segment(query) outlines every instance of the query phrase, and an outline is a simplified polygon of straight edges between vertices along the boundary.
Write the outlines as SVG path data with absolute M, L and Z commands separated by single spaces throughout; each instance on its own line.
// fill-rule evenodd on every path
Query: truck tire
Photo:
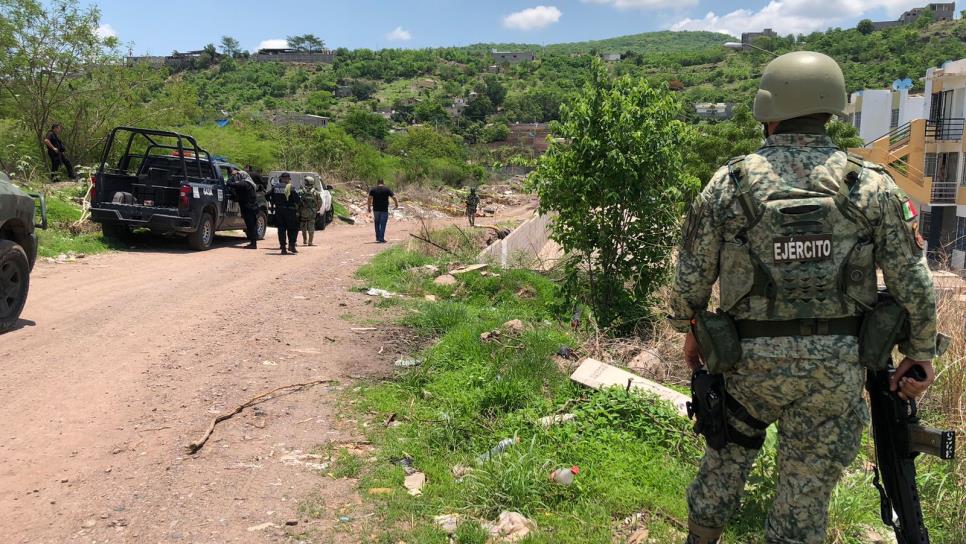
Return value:
M 324 231 L 327 225 L 326 216 L 324 213 L 316 216 L 315 226 L 317 231 Z
M 326 220 L 326 224 L 331 223 L 334 221 L 334 207 L 327 212 L 325 216 Z
M 0 333 L 7 332 L 16 325 L 26 301 L 29 288 L 29 262 L 26 254 L 20 246 L 10 240 L 0 240 Z
M 265 236 L 268 226 L 268 221 L 267 214 L 263 211 L 260 210 L 257 215 L 256 220 L 256 236 L 258 240 L 263 240 Z
M 188 236 L 188 243 L 190 248 L 197 251 L 208 250 L 211 246 L 213 241 L 215 229 L 214 226 L 214 220 L 210 212 L 204 212 L 198 225 L 198 228 Z

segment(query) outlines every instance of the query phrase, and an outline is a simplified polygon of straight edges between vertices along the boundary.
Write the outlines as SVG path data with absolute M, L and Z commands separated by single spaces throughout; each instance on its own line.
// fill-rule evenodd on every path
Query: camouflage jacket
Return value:
M 887 288 L 909 312 L 911 327 L 910 341 L 899 348 L 906 355 L 917 360 L 930 360 L 935 356 L 936 324 L 935 293 L 932 278 L 922 251 L 917 218 L 906 205 L 908 198 L 882 168 L 872 163 L 865 163 L 865 167 L 848 195 L 871 225 L 875 265 L 882 271 Z M 672 297 L 670 322 L 679 331 L 686 332 L 693 312 L 707 308 L 712 288 L 719 276 L 729 274 L 729 269 L 719 269 L 722 249 L 746 223 L 727 167 L 721 167 L 691 206 L 684 228 L 684 239 L 679 251 Z M 769 137 L 762 148 L 744 159 L 745 177 L 756 180 L 749 188 L 756 200 L 777 192 L 793 192 L 822 184 L 841 184 L 849 170 L 848 154 L 837 149 L 829 136 L 814 134 L 777 134 Z M 736 319 L 762 319 L 762 315 L 743 315 L 740 306 L 731 312 Z

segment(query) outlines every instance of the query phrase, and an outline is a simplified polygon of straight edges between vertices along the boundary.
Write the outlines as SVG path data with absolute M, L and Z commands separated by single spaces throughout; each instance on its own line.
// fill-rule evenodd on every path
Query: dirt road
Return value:
M 370 298 L 354 290 L 353 271 L 385 247 L 371 243 L 371 226 L 336 225 L 316 236 L 318 247 L 305 248 L 296 256 L 279 256 L 273 231 L 257 251 L 242 249 L 242 238 L 220 238 L 211 251 L 196 253 L 173 241 L 138 245 L 134 250 L 83 259 L 69 264 L 38 263 L 21 328 L 0 337 L 0 492 L 0 532 L 3 542 L 285 542 L 292 534 L 308 531 L 326 542 L 358 542 L 363 521 L 340 522 L 341 513 L 364 520 L 352 481 L 318 478 L 304 462 L 319 462 L 301 455 L 320 444 L 353 440 L 358 423 L 339 418 L 338 395 L 356 378 L 389 374 L 394 360 L 406 350 L 396 331 L 352 332 L 374 316 Z M 206 447 L 193 456 L 184 447 L 198 437 L 212 419 L 265 390 L 314 378 L 331 378 L 339 382 L 272 400 L 221 424 Z M 298 513 L 298 503 L 310 495 L 325 514 L 313 522 Z M 419 223 L 391 223 L 389 241 L 403 242 Z

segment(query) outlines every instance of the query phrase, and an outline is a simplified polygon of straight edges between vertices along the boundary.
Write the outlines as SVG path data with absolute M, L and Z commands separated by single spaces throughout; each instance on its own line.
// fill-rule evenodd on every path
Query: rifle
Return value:
M 883 292 L 875 309 L 865 317 L 860 342 L 861 357 L 868 367 L 866 387 L 869 394 L 876 461 L 873 483 L 880 495 L 880 515 L 883 523 L 894 530 L 898 544 L 929 544 L 929 538 L 923 517 L 916 481 L 915 459 L 921 452 L 947 461 L 955 457 L 955 433 L 926 427 L 919 424 L 918 408 L 914 399 L 903 400 L 894 392 L 890 391 L 890 379 L 895 371 L 892 365 L 892 349 L 908 337 L 908 316 L 888 293 Z M 918 365 L 911 368 L 906 376 L 919 381 L 927 379 L 924 369 Z M 947 346 L 948 339 L 940 334 L 937 338 L 937 351 L 941 354 Z

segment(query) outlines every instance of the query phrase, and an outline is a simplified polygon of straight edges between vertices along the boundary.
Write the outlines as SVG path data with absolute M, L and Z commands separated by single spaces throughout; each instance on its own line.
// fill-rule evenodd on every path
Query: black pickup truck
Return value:
M 156 233 L 186 236 L 191 249 L 202 250 L 210 248 L 216 231 L 245 229 L 239 206 L 226 184 L 228 163 L 213 158 L 190 136 L 168 131 L 119 126 L 112 131 L 106 143 L 98 169 L 92 180 L 94 186 L 91 193 L 91 219 L 101 224 L 105 237 L 124 238 L 135 229 L 146 228 Z M 267 220 L 263 211 L 259 216 L 259 238 L 264 236 Z
M 0 334 L 15 327 L 26 302 L 29 289 L 29 276 L 37 257 L 38 241 L 35 228 L 47 228 L 46 210 L 44 197 L 39 194 L 27 193 L 14 185 L 5 173 L 0 172 Z M 36 222 L 36 206 L 39 202 L 42 221 L 38 226 Z

